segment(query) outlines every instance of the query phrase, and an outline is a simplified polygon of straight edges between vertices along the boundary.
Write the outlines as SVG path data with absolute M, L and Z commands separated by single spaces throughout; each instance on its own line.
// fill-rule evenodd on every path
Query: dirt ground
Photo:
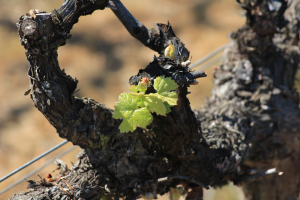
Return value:
M 58 8 L 63 2 L 62 0 L 0 0 L 0 119 L 0 178 L 62 141 L 57 135 L 55 130 L 33 105 L 29 96 L 23 96 L 24 92 L 29 89 L 29 83 L 27 75 L 28 66 L 24 51 L 19 41 L 15 24 L 20 16 L 33 8 L 49 12 L 54 8 Z M 109 9 L 93 13 L 93 15 L 80 18 L 79 23 L 73 27 L 72 36 L 67 45 L 60 47 L 58 52 L 60 65 L 67 73 L 79 80 L 77 96 L 81 97 L 86 96 L 113 108 L 119 94 L 127 90 L 129 77 L 136 74 L 140 68 L 144 68 L 152 60 L 155 53 L 144 46 L 132 37 Z M 132 14 L 148 28 L 152 28 L 154 22 L 163 23 L 170 22 L 177 36 L 184 42 L 191 53 L 193 63 L 210 52 L 228 42 L 227 34 L 242 26 L 244 19 L 241 15 L 242 11 L 233 0 L 122 0 L 123 4 L 127 7 Z M 199 108 L 210 94 L 213 84 L 212 74 L 213 66 L 205 71 L 208 77 L 199 80 L 199 85 L 191 87 L 189 96 L 192 107 Z M 216 190 L 212 189 L 205 193 L 205 200 L 244 200 L 241 189 L 231 185 Z M 73 145 L 68 144 L 28 167 L 0 184 L 0 191 Z M 26 189 L 25 181 L 17 186 L 0 196 L 0 199 L 7 199 L 14 194 Z M 78 148 L 61 159 L 71 166 L 71 161 L 76 162 L 75 154 L 80 150 Z M 38 173 L 43 177 L 48 173 L 52 173 L 56 167 L 53 163 Z M 31 179 L 39 180 L 38 176 L 34 175 Z M 159 199 L 169 199 L 166 194 Z

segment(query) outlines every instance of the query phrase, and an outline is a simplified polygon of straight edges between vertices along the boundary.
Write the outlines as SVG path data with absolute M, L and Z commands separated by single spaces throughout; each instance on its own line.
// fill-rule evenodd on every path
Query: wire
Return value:
M 203 63 L 211 58 L 216 55 L 223 51 L 228 45 L 229 44 L 226 44 L 222 46 L 212 52 L 204 57 L 200 59 L 191 65 L 189 68 L 192 68 L 190 69 L 194 68 L 199 65 Z
M 220 55 L 212 59 L 206 63 L 200 66 L 200 68 L 196 71 L 203 71 L 219 62 L 220 62 L 220 61 L 222 57 L 222 55 Z
M 26 179 L 35 174 L 41 170 L 55 161 L 56 159 L 61 157 L 69 153 L 77 148 L 79 146 L 74 146 L 64 152 L 60 154 L 46 163 L 40 167 L 36 169 L 30 173 L 26 175 L 17 181 L 12 184 L 1 191 L 0 190 L 0 195 L 12 188 L 19 184 L 20 183 L 24 181 L 24 179 Z
M 42 158 L 48 154 L 52 152 L 62 146 L 68 142 L 68 140 L 66 140 L 61 143 L 53 147 L 42 154 L 38 156 L 32 160 L 28 162 L 22 166 L 17 169 L 13 171 L 7 175 L 0 179 L 0 183 L 16 173 L 27 167 L 38 160 Z

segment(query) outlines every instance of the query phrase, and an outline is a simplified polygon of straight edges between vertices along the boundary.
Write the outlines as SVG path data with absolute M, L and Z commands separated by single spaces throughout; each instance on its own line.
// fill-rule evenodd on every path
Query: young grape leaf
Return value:
M 163 101 L 159 98 L 156 96 L 152 95 L 148 94 L 150 95 L 145 95 L 144 99 L 144 103 L 149 109 L 152 113 L 155 112 L 157 113 L 155 114 L 166 116 L 166 108 Z
M 139 83 L 138 85 L 131 85 L 129 88 L 130 92 L 135 93 L 140 93 L 145 94 L 145 93 L 147 89 L 147 85 Z
M 121 132 L 126 132 L 133 131 L 135 130 L 137 126 L 139 126 L 143 128 L 147 128 L 145 127 L 152 122 L 153 118 L 151 114 L 149 109 L 146 107 L 141 108 L 138 106 L 140 103 L 140 97 L 137 95 L 133 95 L 129 93 L 122 93 L 119 97 L 119 102 L 116 103 L 115 108 L 115 112 L 113 116 L 113 118 L 123 118 L 123 122 L 121 124 L 119 128 Z
M 154 81 L 154 87 L 158 94 L 166 92 L 168 93 L 172 90 L 175 90 L 178 86 L 175 81 L 171 80 L 171 78 L 170 77 L 166 78 L 163 76 L 159 77 L 157 77 Z
M 177 95 L 175 91 L 170 92 L 171 90 L 175 90 L 178 86 L 171 78 L 166 78 L 163 76 L 155 79 L 154 82 L 154 88 L 158 91 L 155 93 L 145 94 L 147 88 L 150 84 L 148 78 L 143 78 L 137 85 L 133 85 L 129 87 L 130 93 L 122 93 L 119 97 L 119 102 L 116 103 L 115 108 L 115 112 L 113 116 L 114 119 L 122 118 L 123 120 L 119 128 L 121 132 L 125 132 L 134 131 L 137 126 L 144 128 L 152 122 L 153 118 L 150 112 L 156 112 L 156 114 L 166 116 L 167 113 L 171 112 L 170 106 L 176 105 L 178 99 Z
M 176 92 L 172 91 L 174 92 L 165 92 L 160 94 L 158 93 L 152 93 L 146 96 L 154 96 L 160 99 L 164 102 L 166 102 L 171 106 L 177 105 L 177 102 L 178 98 Z
M 131 91 L 130 92 L 134 93 L 138 93 L 140 89 L 139 89 L 138 85 L 132 85 L 129 87 L 127 88 Z

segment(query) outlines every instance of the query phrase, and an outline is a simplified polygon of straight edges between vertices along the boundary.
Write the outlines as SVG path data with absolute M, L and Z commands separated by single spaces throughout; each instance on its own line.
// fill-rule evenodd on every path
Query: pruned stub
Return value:
M 147 77 L 150 81 L 154 77 L 160 76 L 171 77 L 181 87 L 188 87 L 191 85 L 195 85 L 199 83 L 196 80 L 197 78 L 206 77 L 205 73 L 201 71 L 195 71 L 191 70 L 188 66 L 190 64 L 189 57 L 190 53 L 183 43 L 176 36 L 172 29 L 171 24 L 165 25 L 167 24 L 154 23 L 156 30 L 160 34 L 163 41 L 163 46 L 158 58 L 154 54 L 154 59 L 145 69 L 141 69 L 137 75 L 131 77 L 129 83 L 137 85 L 140 80 L 144 77 Z M 174 59 L 168 58 L 170 57 L 165 56 L 165 51 L 169 45 L 173 45 L 174 51 L 175 51 L 175 55 Z

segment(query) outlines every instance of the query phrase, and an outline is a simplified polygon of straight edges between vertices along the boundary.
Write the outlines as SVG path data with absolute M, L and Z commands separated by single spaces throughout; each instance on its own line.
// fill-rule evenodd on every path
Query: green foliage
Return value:
M 171 78 L 165 78 L 164 76 L 158 77 L 154 80 L 154 89 L 158 92 L 156 93 L 145 94 L 146 90 L 149 85 L 149 81 L 147 78 L 143 78 L 138 85 L 133 85 L 129 87 L 130 93 L 125 92 L 119 95 L 119 101 L 115 105 L 115 112 L 113 116 L 114 119 L 122 118 L 123 120 L 119 128 L 121 132 L 125 132 L 134 131 L 137 126 L 144 128 L 152 122 L 153 118 L 151 112 L 156 114 L 165 116 L 171 111 L 170 106 L 176 105 L 178 98 L 176 92 L 171 90 L 175 90 L 178 86 Z

